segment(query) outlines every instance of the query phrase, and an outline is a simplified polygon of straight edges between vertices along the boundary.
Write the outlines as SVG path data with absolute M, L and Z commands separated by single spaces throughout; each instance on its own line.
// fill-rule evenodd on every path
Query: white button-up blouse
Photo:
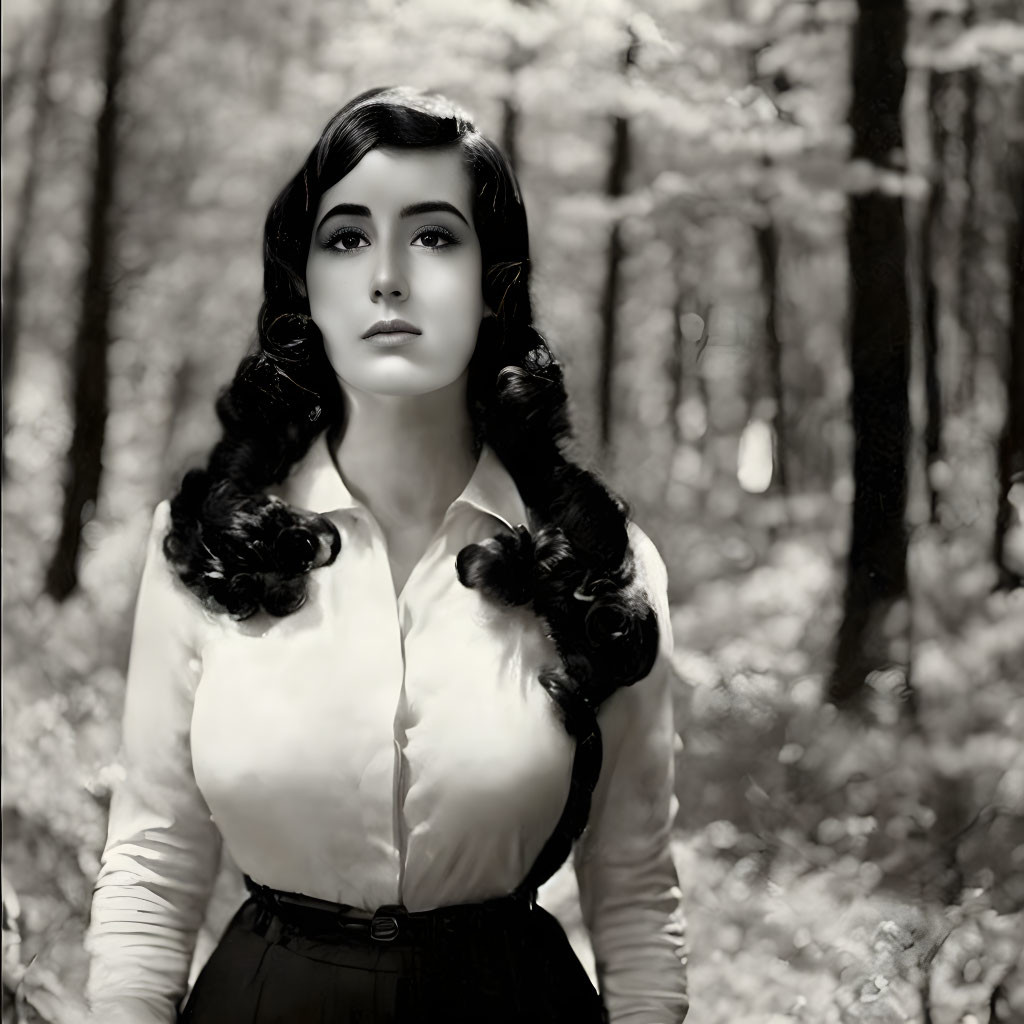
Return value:
M 112 796 L 108 836 L 91 908 L 89 1001 L 106 1018 L 173 1022 L 224 841 L 237 865 L 260 884 L 365 908 L 400 902 L 413 911 L 502 896 L 520 884 L 558 821 L 568 796 L 574 745 L 537 677 L 541 668 L 560 664 L 553 644 L 530 608 L 502 608 L 458 582 L 454 560 L 462 547 L 531 520 L 512 478 L 489 445 L 396 598 L 383 533 L 367 508 L 350 495 L 322 435 L 274 493 L 296 506 L 329 516 L 342 535 L 337 561 L 309 575 L 309 599 L 298 612 L 278 620 L 263 613 L 243 622 L 206 612 L 168 566 L 160 547 L 170 521 L 167 501 L 156 510 L 138 599 L 127 683 L 121 757 L 126 776 Z M 673 723 L 667 668 L 672 645 L 664 563 L 646 534 L 630 523 L 630 540 L 660 625 L 661 650 L 650 676 L 608 698 L 598 716 L 605 754 L 586 829 L 572 851 L 583 914 L 594 948 L 600 986 L 613 1024 L 675 1024 L 687 1008 L 681 894 L 668 842 L 675 813 Z

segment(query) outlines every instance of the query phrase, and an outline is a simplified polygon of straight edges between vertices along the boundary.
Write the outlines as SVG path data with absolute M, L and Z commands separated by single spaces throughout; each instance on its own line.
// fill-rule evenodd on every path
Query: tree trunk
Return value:
M 766 224 L 756 227 L 756 243 L 761 270 L 769 376 L 774 407 L 773 416 L 773 427 L 776 449 L 774 455 L 774 476 L 783 494 L 788 494 L 789 482 L 787 461 L 788 455 L 785 416 L 785 399 L 782 366 L 782 349 L 777 326 L 778 302 L 778 285 L 777 274 L 779 245 L 777 231 L 769 208 Z
M 605 279 L 600 302 L 602 333 L 600 352 L 599 402 L 600 442 L 602 453 L 606 455 L 610 447 L 613 409 L 612 390 L 616 345 L 616 315 L 620 278 L 620 267 L 623 255 L 620 220 L 616 217 L 611 230 L 607 254 Z M 613 201 L 623 195 L 630 162 L 631 151 L 628 118 L 618 113 L 612 121 L 612 152 L 605 194 Z M 623 53 L 621 66 L 624 77 L 634 62 L 638 43 L 634 31 L 630 29 L 630 42 Z
M 978 70 L 969 66 L 960 73 L 963 93 L 963 109 L 961 130 L 964 183 L 965 190 L 960 225 L 960 237 L 957 257 L 956 316 L 963 359 L 953 397 L 956 409 L 962 409 L 973 400 L 978 354 L 978 340 L 974 315 L 973 270 L 978 253 L 977 229 L 975 225 L 976 195 L 974 172 L 974 162 L 978 131 L 977 105 L 978 99 Z M 969 4 L 964 16 L 964 29 L 969 28 L 973 22 L 973 9 Z
M 15 224 L 5 258 L 2 288 L 3 306 L 0 316 L 0 337 L 2 341 L 2 438 L 6 443 L 11 385 L 15 372 L 21 326 L 21 309 L 24 262 L 33 228 L 42 151 L 53 106 L 49 85 L 64 13 L 64 0 L 53 0 L 47 15 L 39 58 L 33 78 L 32 112 L 28 138 L 26 168 L 14 210 Z M 6 477 L 7 468 L 6 449 L 0 456 L 0 476 Z
M 682 319 L 685 309 L 685 297 L 682 283 L 677 278 L 675 295 L 672 308 L 672 343 L 666 369 L 671 384 L 670 401 L 670 418 L 673 444 L 672 451 L 673 459 L 682 441 L 682 428 L 680 420 L 680 409 L 684 393 L 685 355 L 685 339 L 682 327 Z
M 518 72 L 535 58 L 535 52 L 522 44 L 510 30 L 506 35 L 506 47 L 505 68 L 508 78 L 509 86 L 502 99 L 501 146 L 514 171 L 519 172 L 518 132 L 520 111 L 516 85 Z M 514 5 L 525 8 L 534 7 L 534 0 L 513 0 Z
M 6 123 L 24 85 L 26 57 L 29 49 L 29 41 L 28 37 L 31 33 L 27 32 L 11 50 L 0 80 L 0 119 Z
M 850 273 L 851 407 L 855 441 L 853 464 L 855 488 L 843 614 L 829 696 L 840 703 L 862 695 L 869 672 L 906 660 L 891 636 L 894 624 L 882 621 L 907 592 L 907 536 L 904 519 L 907 490 L 907 457 L 909 426 L 908 388 L 910 333 L 902 198 L 877 189 L 851 196 L 847 237 Z M 853 89 L 849 119 L 853 137 L 852 157 L 891 167 L 893 151 L 902 151 L 901 105 L 906 75 L 902 54 L 906 33 L 906 9 L 898 0 L 861 0 L 858 23 L 853 33 Z
M 1024 483 L 1024 81 L 1017 81 L 1015 108 L 1009 119 L 1009 131 L 1014 133 L 1009 145 L 1006 163 L 1007 188 L 1012 212 L 1007 234 L 1007 253 L 1011 294 L 1008 348 L 1008 364 L 1005 418 L 998 445 L 999 490 L 994 538 L 994 561 L 999 573 L 999 586 L 1006 589 L 1024 585 L 1020 564 L 1010 566 L 1006 560 L 1005 544 L 1006 536 L 1015 514 L 1009 498 L 1010 489 L 1015 484 Z
M 196 371 L 195 362 L 189 354 L 185 353 L 176 367 L 169 392 L 167 417 L 160 464 L 164 467 L 160 493 L 173 493 L 179 488 L 183 471 L 176 459 L 175 442 L 178 426 L 194 386 Z
M 110 214 L 115 192 L 115 180 L 118 167 L 117 131 L 118 121 L 118 91 L 123 69 L 127 0 L 111 0 L 105 20 L 104 99 L 96 126 L 96 152 L 88 213 L 87 258 L 83 278 L 80 313 L 74 341 L 73 364 L 73 433 L 67 459 L 63 510 L 60 537 L 46 576 L 46 592 L 61 602 L 76 588 L 78 581 L 78 560 L 82 527 L 95 511 L 102 470 L 102 453 L 107 415 L 107 364 L 110 335 L 112 230 Z
M 934 468 L 941 456 L 942 413 L 939 368 L 939 347 L 938 328 L 939 303 L 934 254 L 934 233 L 945 202 L 944 161 L 947 135 L 943 121 L 941 106 L 948 86 L 948 75 L 932 71 L 929 82 L 928 111 L 931 129 L 931 178 L 929 195 L 922 217 L 920 232 L 920 264 L 923 325 L 923 368 L 925 403 L 924 443 L 926 477 L 929 499 L 929 522 L 938 523 L 939 496 L 934 477 Z
M 772 478 L 784 495 L 789 493 L 788 452 L 785 417 L 785 398 L 782 365 L 782 350 L 778 330 L 778 307 L 779 303 L 778 266 L 779 241 L 772 208 L 773 186 L 763 190 L 761 196 L 765 214 L 765 223 L 755 227 L 755 242 L 760 268 L 768 377 L 773 406 L 772 417 L 772 428 L 774 439 Z M 747 72 L 750 82 L 756 82 L 758 78 L 757 60 L 758 50 L 752 49 L 746 52 Z M 765 183 L 771 183 L 773 161 L 767 152 L 762 152 L 760 161 Z M 743 18 L 735 0 L 730 0 L 729 7 L 730 17 L 739 22 Z M 757 398 L 763 394 L 763 389 L 757 388 Z M 777 115 L 781 112 L 773 100 Z
M 518 154 L 517 145 L 519 110 L 516 100 L 510 93 L 502 98 L 502 118 L 501 139 L 502 148 L 513 169 L 518 173 Z
M 702 333 L 696 344 L 696 351 L 694 363 L 694 378 L 696 383 L 704 420 L 704 430 L 698 441 L 698 449 L 702 462 L 706 461 L 708 450 L 707 442 L 710 431 L 710 396 L 706 376 L 703 369 L 702 357 L 710 341 L 710 319 L 714 307 L 710 301 L 706 301 L 698 311 L 703 323 Z
M 670 385 L 670 391 L 668 407 L 671 432 L 671 443 L 668 455 L 665 479 L 664 501 L 668 504 L 673 494 L 676 462 L 683 440 L 682 425 L 680 421 L 681 405 L 684 392 L 684 379 L 685 337 L 682 327 L 682 319 L 685 309 L 685 302 L 682 272 L 675 274 L 672 307 L 672 320 L 671 343 L 664 365 L 665 372 Z M 678 267 L 681 263 L 681 254 L 677 251 L 674 257 L 674 264 Z

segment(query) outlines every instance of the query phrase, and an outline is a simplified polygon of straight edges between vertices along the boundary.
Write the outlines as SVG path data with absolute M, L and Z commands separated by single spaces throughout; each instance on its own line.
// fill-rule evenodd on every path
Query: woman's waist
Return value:
M 468 934 L 508 924 L 536 910 L 536 891 L 518 891 L 479 901 L 449 904 L 423 910 L 410 910 L 398 903 L 383 904 L 371 909 L 333 902 L 299 892 L 289 892 L 262 885 L 246 875 L 245 880 L 251 898 L 265 914 L 302 931 L 320 934 L 335 932 L 369 940 L 376 943 L 431 940 L 443 935 Z

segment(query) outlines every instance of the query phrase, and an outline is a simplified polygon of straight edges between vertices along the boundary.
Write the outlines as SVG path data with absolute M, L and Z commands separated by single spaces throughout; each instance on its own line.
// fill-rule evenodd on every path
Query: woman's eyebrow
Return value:
M 405 206 L 401 209 L 399 216 L 403 218 L 434 212 L 447 212 L 456 216 L 468 226 L 468 222 L 463 214 L 453 205 L 445 201 L 426 201 Z M 323 216 L 317 226 L 317 232 L 327 220 L 333 216 L 342 215 L 370 218 L 372 213 L 368 207 L 356 204 L 342 203 L 334 206 Z
M 403 218 L 431 212 L 448 212 L 458 217 L 468 227 L 468 222 L 462 213 L 452 204 L 444 201 L 427 201 L 406 206 L 400 212 L 400 217 Z

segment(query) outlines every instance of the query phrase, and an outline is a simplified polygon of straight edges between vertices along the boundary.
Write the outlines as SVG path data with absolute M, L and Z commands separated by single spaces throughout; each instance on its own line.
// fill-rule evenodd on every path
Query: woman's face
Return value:
M 464 373 L 472 356 L 485 307 L 482 293 L 481 248 L 472 222 L 470 178 L 458 148 L 424 150 L 376 148 L 367 153 L 351 171 L 321 196 L 307 259 L 306 282 L 311 315 L 323 337 L 328 358 L 343 384 L 366 392 L 393 395 L 422 395 L 453 383 Z M 380 323 L 395 320 L 405 321 L 390 331 L 379 331 Z

